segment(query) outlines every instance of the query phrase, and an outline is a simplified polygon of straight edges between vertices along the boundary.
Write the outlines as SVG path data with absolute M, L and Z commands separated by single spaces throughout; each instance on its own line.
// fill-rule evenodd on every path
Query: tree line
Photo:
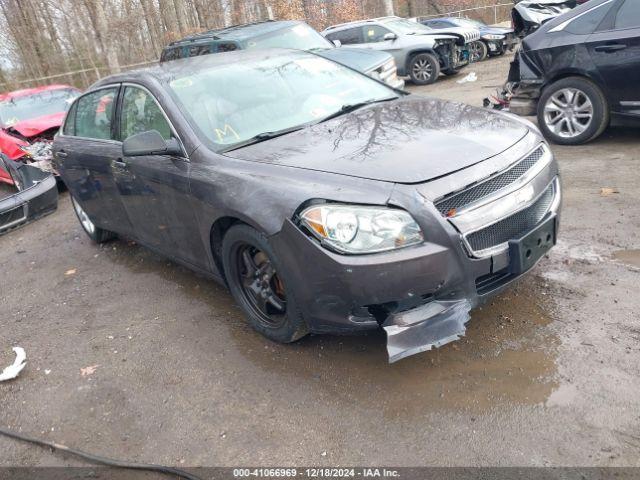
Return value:
M 166 44 L 190 34 L 237 24 L 272 19 L 302 19 L 320 30 L 331 24 L 372 17 L 395 14 L 405 16 L 434 14 L 483 4 L 496 3 L 501 0 L 0 0 L 0 91 L 48 83 L 67 83 L 82 87 L 86 87 L 103 76 L 134 66 L 157 61 L 162 49 Z

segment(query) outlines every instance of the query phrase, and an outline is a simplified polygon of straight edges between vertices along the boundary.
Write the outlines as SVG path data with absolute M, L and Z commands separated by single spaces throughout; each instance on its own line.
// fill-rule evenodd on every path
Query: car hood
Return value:
M 239 159 L 307 169 L 375 180 L 399 183 L 420 183 L 463 169 L 503 152 L 524 137 L 529 130 L 525 125 L 498 112 L 472 107 L 464 104 L 423 97 L 406 96 L 396 101 L 375 104 L 342 116 L 274 139 L 228 152 L 224 155 Z
M 480 31 L 476 29 L 463 27 L 448 27 L 446 28 L 442 28 L 432 29 L 431 34 L 430 32 L 420 33 L 420 35 L 452 35 L 460 39 L 463 39 L 465 43 L 468 43 L 479 40 L 480 36 Z
M 344 47 L 338 48 L 330 48 L 322 50 L 318 50 L 313 52 L 327 59 L 332 60 L 362 72 L 368 72 L 377 68 L 393 57 L 388 53 L 380 51 L 359 49 Z
M 23 136 L 28 138 L 37 136 L 47 131 L 61 126 L 65 116 L 65 112 L 62 112 L 54 114 L 40 117 L 33 119 L 21 121 L 5 129 L 9 130 L 13 130 Z

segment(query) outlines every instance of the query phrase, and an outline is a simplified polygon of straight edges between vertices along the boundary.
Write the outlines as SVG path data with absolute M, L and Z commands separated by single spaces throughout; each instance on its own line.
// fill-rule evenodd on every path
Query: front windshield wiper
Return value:
M 374 99 L 356 103 L 352 104 L 346 104 L 342 106 L 339 110 L 323 118 L 315 123 L 322 123 L 345 114 L 352 112 L 358 109 L 368 105 L 385 102 L 397 99 L 398 97 L 394 96 L 381 99 Z
M 307 125 L 297 125 L 299 126 L 291 127 L 275 131 L 267 132 L 263 132 L 256 135 L 250 138 L 234 144 L 220 150 L 219 149 L 219 153 L 224 153 L 232 151 L 246 146 L 255 144 L 284 135 L 303 129 Z

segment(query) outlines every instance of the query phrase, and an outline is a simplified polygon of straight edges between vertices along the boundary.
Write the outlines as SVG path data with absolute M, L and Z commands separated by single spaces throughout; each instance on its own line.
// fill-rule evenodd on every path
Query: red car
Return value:
M 27 160 L 44 169 L 50 168 L 50 145 L 55 134 L 61 126 L 69 106 L 74 99 L 80 94 L 80 90 L 67 85 L 51 85 L 0 94 L 0 153 L 4 153 L 7 157 L 13 160 Z M 13 184 L 12 178 L 4 169 L 0 168 L 0 182 Z

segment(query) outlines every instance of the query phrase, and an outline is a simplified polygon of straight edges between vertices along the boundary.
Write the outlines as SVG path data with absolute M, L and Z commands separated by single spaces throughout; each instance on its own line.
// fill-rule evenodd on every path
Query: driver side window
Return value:
M 366 43 L 375 43 L 384 41 L 384 37 L 387 33 L 391 33 L 390 30 L 378 25 L 368 25 L 363 27 L 364 38 Z
M 134 87 L 126 86 L 122 102 L 121 123 L 120 136 L 123 141 L 133 135 L 151 130 L 155 130 L 159 132 L 166 141 L 173 137 L 171 128 L 163 113 L 155 100 L 149 93 L 142 89 Z

